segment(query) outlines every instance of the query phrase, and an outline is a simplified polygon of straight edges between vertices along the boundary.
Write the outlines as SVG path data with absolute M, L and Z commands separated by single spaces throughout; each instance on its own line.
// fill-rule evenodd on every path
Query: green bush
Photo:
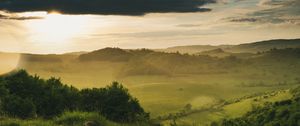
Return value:
M 0 93 L 0 106 L 3 113 L 13 117 L 26 118 L 39 117 L 46 118 L 50 118 L 61 115 L 65 111 L 75 111 L 80 110 L 86 112 L 95 112 L 100 113 L 110 120 L 120 122 L 149 121 L 149 116 L 140 105 L 138 100 L 129 94 L 128 90 L 119 83 L 118 82 L 114 82 L 110 85 L 104 88 L 83 89 L 79 90 L 74 87 L 65 85 L 61 83 L 60 79 L 52 78 L 47 80 L 41 79 L 37 76 L 30 76 L 24 69 L 0 78 L 0 91 L 4 91 Z
M 59 117 L 58 117 L 53 121 L 57 124 L 67 126 L 73 126 L 77 125 L 81 126 L 85 124 L 83 123 L 89 122 L 93 122 L 101 126 L 103 125 L 104 126 L 108 125 L 112 122 L 109 122 L 102 116 L 98 113 L 92 112 L 65 112 L 64 114 Z
M 13 116 L 25 119 L 26 118 L 30 118 L 34 117 L 36 113 L 36 109 L 35 106 L 31 100 L 27 99 L 21 99 L 21 98 L 17 96 L 11 95 L 12 96 L 5 97 L 1 103 L 2 110 L 7 114 L 11 116 Z
M 141 121 L 148 120 L 149 118 L 149 114 L 145 112 L 141 106 L 140 105 L 138 100 L 129 94 L 127 89 L 117 82 L 113 82 L 113 83 L 105 88 L 95 89 L 97 88 L 91 89 L 83 89 L 80 93 L 82 97 L 82 106 L 81 106 L 83 111 L 97 111 L 104 115 L 107 118 L 114 121 L 121 122 L 126 122 Z

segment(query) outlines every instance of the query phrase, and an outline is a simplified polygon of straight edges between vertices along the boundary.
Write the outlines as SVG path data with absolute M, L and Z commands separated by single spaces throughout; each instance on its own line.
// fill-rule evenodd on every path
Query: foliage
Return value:
M 273 103 L 269 103 L 262 107 L 257 107 L 253 110 L 242 117 L 233 119 L 227 119 L 223 120 L 222 125 L 225 126 L 277 126 L 283 126 L 281 125 L 288 126 L 295 126 L 300 125 L 300 101 L 299 92 L 300 92 L 299 88 L 297 88 L 292 91 L 295 94 L 293 99 L 289 100 L 285 100 Z
M 134 98 L 129 94 L 127 89 L 117 82 L 113 82 L 110 86 L 108 86 L 105 88 L 95 89 L 97 88 L 91 89 L 83 89 L 80 93 L 82 97 L 82 107 L 84 111 L 97 111 L 101 113 L 107 117 L 108 119 L 113 120 L 119 122 L 130 122 L 137 121 L 146 120 L 149 118 L 149 114 L 145 113 L 143 109 L 139 104 L 138 99 Z M 101 101 L 97 100 L 101 98 Z
M 98 112 L 102 114 L 107 118 L 114 121 L 123 122 L 145 121 L 149 120 L 149 116 L 140 105 L 137 99 L 133 97 L 129 94 L 127 89 L 117 82 L 114 82 L 110 85 L 104 88 L 83 89 L 81 91 L 74 87 L 65 85 L 61 83 L 60 79 L 52 78 L 47 80 L 41 79 L 37 76 L 31 76 L 25 70 L 21 70 L 2 77 L 0 84 L 0 90 L 4 92 L 0 93 L 1 99 L 1 109 L 5 114 L 13 117 L 26 118 L 38 117 L 49 118 L 60 115 L 65 111 L 73 111 L 78 110 L 90 112 Z
M 168 115 L 164 113 L 176 113 L 180 111 L 183 106 L 200 96 L 210 96 L 216 99 L 222 99 L 227 100 L 239 98 L 246 95 L 291 88 L 289 87 L 299 85 L 299 75 L 300 71 L 299 66 L 299 58 L 296 58 L 297 54 L 289 54 L 288 50 L 278 49 L 274 52 L 268 51 L 254 54 L 250 57 L 242 57 L 234 55 L 238 60 L 230 62 L 235 57 L 217 58 L 193 55 L 184 55 L 177 53 L 164 53 L 147 51 L 144 53 L 134 50 L 136 52 L 131 52 L 131 50 L 124 50 L 135 55 L 127 62 L 110 62 L 110 60 L 99 60 L 99 62 L 81 62 L 75 61 L 79 57 L 75 56 L 71 59 L 65 58 L 64 55 L 57 55 L 65 61 L 61 63 L 35 62 L 28 61 L 28 65 L 23 67 L 31 73 L 37 73 L 43 77 L 56 76 L 62 77 L 64 81 L 70 83 L 79 88 L 94 87 L 103 87 L 108 81 L 115 80 L 119 80 L 130 85 L 130 93 L 134 93 L 141 101 L 145 109 L 151 112 L 152 117 Z M 182 119 L 189 122 L 202 123 L 221 119 L 225 117 L 238 117 L 245 113 L 240 111 L 240 109 L 245 110 L 243 107 L 248 106 L 248 102 L 239 102 L 240 98 L 236 100 L 237 105 L 229 107 L 228 113 L 222 114 L 212 111 L 199 112 L 198 114 L 194 114 Z M 120 77 L 119 74 L 125 72 L 125 77 Z M 251 101 L 247 110 L 251 110 Z M 284 52 L 284 55 L 276 55 Z M 165 76 L 162 74 L 167 74 L 172 76 Z M 206 102 L 206 100 L 201 100 L 201 102 Z M 193 105 L 195 108 L 198 104 Z M 195 60 L 199 57 L 199 61 Z M 185 57 L 191 57 L 190 59 Z
M 4 112 L 8 115 L 15 117 L 15 116 L 18 117 L 25 119 L 26 118 L 30 118 L 35 116 L 36 110 L 35 106 L 31 100 L 29 99 L 21 99 L 20 97 L 12 95 L 5 97 L 2 101 L 2 106 L 1 106 Z
M 107 119 L 96 112 L 66 112 L 61 116 L 58 117 L 53 121 L 57 124 L 67 126 L 82 125 L 86 122 L 94 122 L 96 124 L 101 126 L 112 125 L 112 122 L 108 122 L 110 121 L 106 120 Z
M 151 124 L 143 122 L 127 123 L 118 123 L 108 120 L 103 116 L 100 114 L 96 112 L 86 112 L 75 111 L 71 112 L 65 112 L 61 115 L 50 120 L 48 118 L 47 120 L 43 119 L 32 119 L 26 120 L 14 118 L 1 118 L 0 123 L 1 126 L 85 126 L 83 125 L 91 126 L 87 124 L 93 124 L 97 126 L 152 126 Z

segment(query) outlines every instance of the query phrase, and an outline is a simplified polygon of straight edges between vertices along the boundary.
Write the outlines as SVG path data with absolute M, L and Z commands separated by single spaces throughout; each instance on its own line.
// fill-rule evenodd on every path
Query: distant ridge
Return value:
M 224 49 L 231 52 L 254 52 L 263 51 L 267 51 L 274 48 L 280 49 L 289 48 L 300 48 L 300 39 L 278 39 L 276 40 L 269 40 L 257 42 L 251 43 L 242 44 L 234 46 L 230 47 L 232 48 Z
M 79 51 L 77 52 L 73 52 L 63 53 L 66 55 L 81 55 L 89 52 L 85 51 Z
M 217 46 L 207 45 L 197 45 L 177 46 L 171 47 L 164 49 L 160 49 L 156 51 L 169 52 L 176 52 L 193 54 L 217 49 L 221 49 L 227 52 L 240 53 L 254 53 L 258 52 L 267 51 L 273 48 L 281 49 L 286 48 L 300 48 L 300 39 L 277 39 L 273 40 L 270 40 L 255 42 L 243 44 L 235 45 L 221 45 Z
M 254 53 L 268 51 L 271 49 L 275 48 L 279 49 L 290 48 L 300 48 L 300 38 L 296 39 L 278 39 L 261 41 L 257 42 L 253 42 L 236 45 L 215 45 L 217 46 L 211 45 L 196 45 L 176 46 L 159 49 L 153 49 L 154 50 L 152 51 L 163 52 L 177 52 L 181 53 L 198 54 L 203 52 L 206 53 L 213 53 L 210 51 L 218 51 L 222 50 L 224 52 L 218 52 L 221 53 L 227 52 L 230 53 Z M 124 49 L 108 47 L 104 48 L 93 51 L 87 51 L 69 52 L 61 54 L 52 54 L 55 55 L 67 55 L 82 56 L 82 59 L 83 58 L 85 54 L 91 54 L 91 53 L 95 54 L 100 52 L 102 53 L 106 52 L 115 51 L 116 54 L 120 53 L 124 53 L 136 50 L 143 50 L 141 49 Z M 38 54 L 26 53 L 8 52 L 4 52 L 0 51 L 0 53 L 5 54 L 18 54 L 39 55 L 43 55 L 45 56 L 49 55 L 53 55 L 51 54 Z M 152 49 L 145 49 L 148 50 L 148 51 Z
M 169 47 L 165 49 L 158 49 L 155 51 L 170 52 L 174 52 L 187 53 L 192 54 L 201 52 L 206 51 L 214 50 L 215 49 L 220 49 L 229 48 L 233 45 L 221 45 L 217 46 L 207 45 L 189 45 L 185 46 L 179 46 Z
M 90 52 L 90 53 L 83 54 L 79 56 L 79 60 L 82 61 L 99 61 L 103 60 L 114 61 L 126 61 L 131 57 L 131 53 L 128 52 L 128 51 L 118 48 L 105 48 L 103 49 L 102 49 Z

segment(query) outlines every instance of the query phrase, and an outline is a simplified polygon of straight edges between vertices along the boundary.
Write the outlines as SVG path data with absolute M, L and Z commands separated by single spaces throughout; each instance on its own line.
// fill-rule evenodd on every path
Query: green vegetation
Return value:
M 77 54 L 47 55 L 35 55 L 23 54 L 19 68 L 24 69 L 31 74 L 37 74 L 44 78 L 48 78 L 52 76 L 60 77 L 62 82 L 66 83 L 78 88 L 77 90 L 86 96 L 85 103 L 92 103 L 89 105 L 79 105 L 84 112 L 103 111 L 90 106 L 102 106 L 104 105 L 91 100 L 103 97 L 101 89 L 106 88 L 106 83 L 116 80 L 123 83 L 140 102 L 144 109 L 151 114 L 152 120 L 160 122 L 167 126 L 171 125 L 194 126 L 198 126 L 209 125 L 213 122 L 218 125 L 224 119 L 229 119 L 241 117 L 252 110 L 255 106 L 262 106 L 267 102 L 273 102 L 287 100 L 291 98 L 292 94 L 287 90 L 295 87 L 300 84 L 300 80 L 299 76 L 300 72 L 300 56 L 298 45 L 300 40 L 281 40 L 261 42 L 251 44 L 228 46 L 207 49 L 203 52 L 195 49 L 193 54 L 183 54 L 181 51 L 172 53 L 159 52 L 146 49 L 128 50 L 116 48 L 107 48 L 90 52 L 85 52 Z M 32 99 L 23 99 L 18 102 L 25 102 Z M 98 97 L 88 97 L 94 94 Z M 102 113 L 100 114 L 106 118 L 107 116 Z M 121 106 L 122 110 L 127 107 Z M 282 42 L 288 44 L 279 44 Z M 230 51 L 236 48 L 236 51 Z M 244 110 L 240 112 L 240 108 Z M 129 111 L 127 114 L 131 115 Z
M 51 78 L 47 80 L 41 79 L 37 76 L 30 76 L 24 69 L 1 77 L 0 82 L 0 88 L 1 92 L 0 97 L 0 111 L 2 116 L 7 117 L 26 119 L 33 119 L 37 118 L 50 119 L 61 115 L 66 111 L 74 112 L 75 111 L 98 113 L 102 115 L 109 120 L 125 123 L 144 122 L 149 121 L 149 116 L 140 105 L 138 100 L 130 95 L 127 89 L 117 82 L 114 82 L 110 85 L 104 88 L 83 89 L 79 90 L 75 87 L 62 84 L 60 80 L 55 78 Z M 68 118 L 63 115 L 59 118 L 63 119 Z M 79 116 L 81 116 L 79 112 Z
M 274 103 L 278 101 L 287 100 L 291 99 L 292 95 L 289 90 L 281 90 L 279 91 L 274 91 L 262 93 L 258 93 L 228 100 L 224 101 L 220 101 L 217 103 L 209 105 L 199 108 L 194 108 L 194 107 L 188 111 L 184 109 L 176 113 L 171 113 L 167 116 L 157 119 L 164 119 L 163 123 L 166 125 L 175 121 L 178 126 L 195 126 L 210 125 L 211 123 L 220 125 L 220 121 L 224 120 L 222 119 L 227 119 L 240 117 L 249 112 L 253 109 L 268 103 Z M 166 117 L 169 119 L 165 120 Z
M 260 106 L 253 108 L 253 110 L 247 113 L 243 116 L 238 118 L 232 119 L 227 119 L 223 120 L 221 125 L 224 126 L 296 126 L 300 125 L 300 94 L 300 89 L 299 87 L 295 89 L 294 88 L 291 92 L 293 93 L 293 98 L 291 99 L 276 102 L 272 103 L 269 102 L 265 103 L 265 105 L 261 107 Z
M 94 112 L 81 112 L 75 111 L 73 112 L 66 112 L 59 116 L 51 119 L 42 119 L 38 118 L 34 119 L 28 119 L 24 120 L 22 119 L 12 118 L 2 117 L 0 121 L 0 125 L 3 126 L 149 126 L 151 125 L 147 122 L 126 123 L 118 123 L 107 120 L 107 119 L 98 113 Z

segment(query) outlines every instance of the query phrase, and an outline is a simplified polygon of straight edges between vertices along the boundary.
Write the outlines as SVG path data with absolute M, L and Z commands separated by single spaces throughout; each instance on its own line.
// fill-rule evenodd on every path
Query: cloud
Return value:
M 264 6 L 269 5 L 274 1 L 272 0 L 260 0 L 257 5 L 260 6 Z
M 54 11 L 58 11 L 65 14 L 91 14 L 114 15 L 143 15 L 149 13 L 157 13 L 180 12 L 194 12 L 211 11 L 207 8 L 200 8 L 200 6 L 210 3 L 215 3 L 217 0 L 25 0 L 1 0 L 0 5 L 0 10 L 5 10 L 11 12 L 16 12 L 39 11 L 45 11 L 49 12 Z
M 255 18 L 233 18 L 235 19 L 230 19 L 231 22 L 256 22 L 259 20 Z
M 300 23 L 300 15 L 299 17 L 300 11 L 299 12 L 300 1 L 298 0 L 288 0 L 284 1 L 280 0 L 261 0 L 258 5 L 270 6 L 274 6 L 248 13 L 244 15 L 240 16 L 225 18 L 226 21 L 243 23 L 243 22 L 247 23 L 272 24 L 279 25 L 286 24 L 295 25 L 299 25 Z
M 9 20 L 27 20 L 38 19 L 42 19 L 42 17 L 28 16 L 20 16 L 6 15 L 0 14 L 0 19 Z
M 124 33 L 118 33 L 100 34 L 94 34 L 91 36 L 98 37 L 113 36 L 115 38 L 125 37 L 134 38 L 158 38 L 180 36 L 191 36 L 208 35 L 216 35 L 223 34 L 223 32 L 219 31 L 211 31 L 209 32 L 205 30 L 183 30 L 185 31 L 179 30 L 167 30 L 163 31 L 158 31 L 146 32 L 142 32 Z
M 295 1 L 293 0 L 260 0 L 257 5 L 258 6 L 262 7 L 269 6 L 269 7 L 274 6 L 272 7 L 276 6 L 280 6 L 288 2 Z
M 204 25 L 202 24 L 179 24 L 175 26 L 179 27 L 199 27 Z

